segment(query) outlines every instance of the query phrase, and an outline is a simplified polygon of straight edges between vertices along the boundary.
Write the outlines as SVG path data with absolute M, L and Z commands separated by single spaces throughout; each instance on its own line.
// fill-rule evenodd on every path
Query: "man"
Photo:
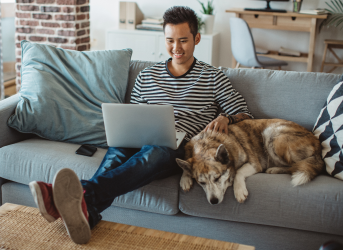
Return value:
M 201 37 L 198 31 L 197 17 L 193 10 L 187 7 L 172 7 L 164 13 L 164 28 L 166 48 L 171 58 L 166 61 L 145 69 L 137 76 L 136 83 L 131 95 L 131 103 L 135 104 L 140 103 L 170 105 L 174 106 L 175 124 L 176 128 L 187 133 L 185 140 L 176 151 L 166 147 L 147 145 L 139 149 L 116 148 L 110 147 L 94 176 L 89 181 L 83 180 L 79 181 L 75 173 L 69 169 L 62 169 L 56 175 L 52 184 L 40 182 L 31 182 L 30 187 L 35 200 L 43 216 L 50 222 L 61 216 L 72 240 L 79 244 L 88 242 L 91 235 L 91 230 L 102 218 L 100 213 L 110 206 L 116 197 L 141 187 L 154 180 L 168 177 L 183 172 L 174 159 L 179 158 L 184 158 L 184 144 L 203 129 L 227 132 L 227 125 L 252 117 L 242 96 L 232 88 L 228 78 L 218 69 L 195 59 L 193 55 L 195 47 L 200 41 Z M 215 117 L 219 105 L 226 112 L 215 118 Z

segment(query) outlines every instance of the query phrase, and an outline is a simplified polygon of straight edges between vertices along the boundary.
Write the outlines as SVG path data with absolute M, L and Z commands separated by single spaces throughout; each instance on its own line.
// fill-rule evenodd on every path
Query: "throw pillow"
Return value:
M 325 163 L 327 172 L 331 175 L 342 180 L 343 180 L 343 112 L 343 76 L 342 76 L 339 83 L 334 86 L 329 95 L 326 102 L 323 107 L 315 124 L 313 130 L 314 135 L 320 140 L 322 147 L 322 156 Z
M 9 126 L 23 133 L 33 133 L 39 136 L 50 140 L 68 142 L 79 144 L 89 144 L 101 147 L 107 146 L 101 107 L 101 103 L 123 103 L 128 81 L 130 60 L 132 53 L 131 49 L 118 50 L 88 51 L 82 52 L 57 48 L 47 45 L 22 41 L 21 87 L 19 92 L 20 100 L 13 115 L 8 120 Z

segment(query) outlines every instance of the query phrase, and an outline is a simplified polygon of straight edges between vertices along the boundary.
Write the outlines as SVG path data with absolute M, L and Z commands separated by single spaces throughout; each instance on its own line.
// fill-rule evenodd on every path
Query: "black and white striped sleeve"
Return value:
M 243 113 L 246 114 L 252 118 L 254 118 L 248 109 L 246 102 L 240 93 L 233 89 L 228 77 L 219 69 L 215 77 L 214 88 L 215 102 L 222 108 L 224 112 L 230 115 L 235 115 L 239 113 Z
M 142 84 L 141 76 L 141 72 L 140 72 L 136 79 L 134 87 L 131 93 L 131 98 L 130 103 L 133 104 L 147 103 L 147 101 L 141 96 Z

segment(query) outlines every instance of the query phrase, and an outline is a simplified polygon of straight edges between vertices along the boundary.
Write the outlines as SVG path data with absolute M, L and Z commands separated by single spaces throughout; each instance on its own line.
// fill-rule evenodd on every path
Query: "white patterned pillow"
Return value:
M 343 142 L 343 80 L 334 86 L 329 95 L 326 102 L 323 107 L 314 126 L 313 131 L 314 135 L 320 140 L 322 147 L 322 156 L 325 163 L 327 172 L 331 175 L 342 180 L 343 180 L 343 148 L 342 150 Z

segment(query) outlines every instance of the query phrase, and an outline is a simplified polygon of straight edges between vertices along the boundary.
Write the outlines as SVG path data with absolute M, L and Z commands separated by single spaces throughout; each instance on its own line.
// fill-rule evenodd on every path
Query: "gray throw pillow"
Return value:
M 101 103 L 123 103 L 128 82 L 130 61 L 132 53 L 132 49 L 116 50 L 90 51 L 82 52 L 62 49 L 47 45 L 21 41 L 22 53 L 20 100 L 13 115 L 8 120 L 9 126 L 23 133 L 33 133 L 39 136 L 50 140 L 68 142 L 79 144 L 89 144 L 101 147 L 107 146 L 101 107 Z

